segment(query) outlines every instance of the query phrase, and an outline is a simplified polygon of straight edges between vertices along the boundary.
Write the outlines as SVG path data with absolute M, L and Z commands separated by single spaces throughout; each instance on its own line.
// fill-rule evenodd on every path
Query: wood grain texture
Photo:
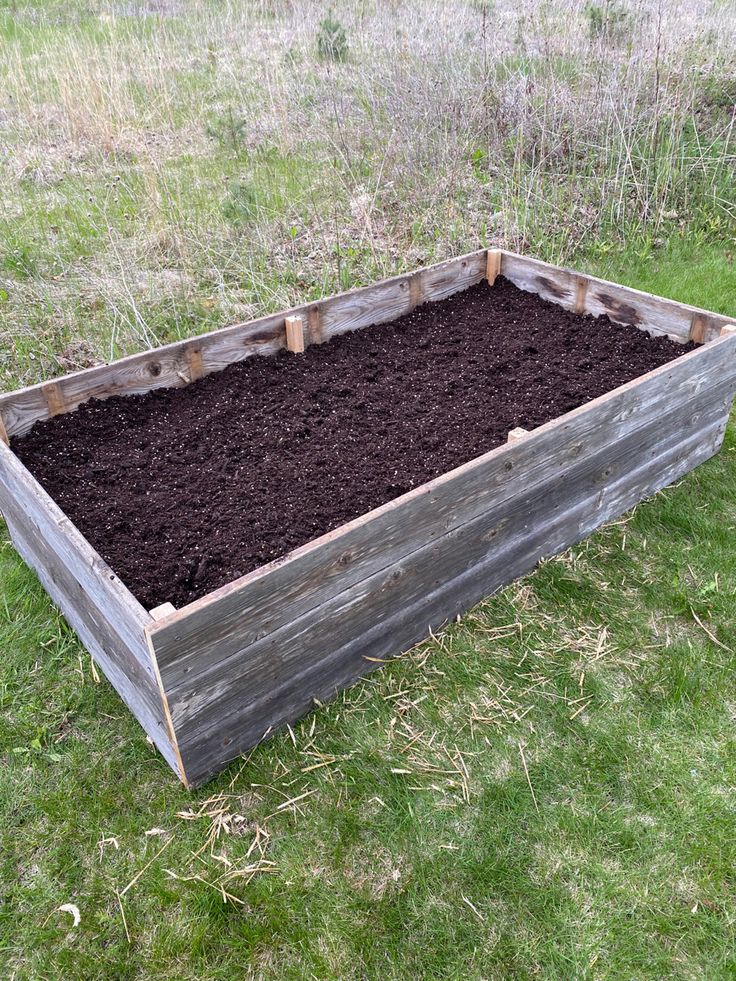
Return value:
M 556 554 L 715 453 L 723 438 L 725 419 L 699 431 L 634 470 L 627 469 L 622 478 L 585 496 L 572 498 L 563 512 L 532 516 L 506 546 L 489 550 L 452 577 L 443 560 L 459 551 L 464 543 L 456 533 L 448 537 L 447 549 L 431 549 L 412 573 L 406 563 L 386 572 L 383 583 L 352 591 L 341 607 L 334 603 L 286 636 L 270 637 L 248 653 L 248 672 L 209 705 L 198 687 L 191 689 L 189 702 L 178 703 L 174 694 L 169 699 L 188 783 L 195 787 L 267 735 L 337 693 L 341 689 L 377 667 L 374 659 L 394 656 L 504 584 L 531 570 L 540 558 Z
M 409 304 L 411 310 L 422 304 L 424 300 L 421 273 L 418 272 L 411 275 L 409 279 L 409 285 L 410 295 Z
M 305 349 L 304 324 L 302 317 L 298 316 L 286 316 L 285 321 L 286 345 L 288 351 L 292 353 L 303 353 Z
M 92 397 L 102 399 L 115 395 L 138 394 L 160 387 L 178 387 L 251 356 L 273 354 L 286 345 L 285 317 L 298 316 L 308 325 L 308 342 L 321 343 L 340 333 L 391 320 L 409 311 L 418 289 L 424 301 L 442 299 L 481 280 L 486 252 L 480 251 L 402 276 L 333 296 L 319 303 L 300 306 L 243 324 L 239 324 L 71 374 L 0 396 L 0 410 L 9 436 L 23 435 L 37 422 L 60 412 L 70 412 Z
M 101 668 L 168 762 L 176 761 L 162 706 L 158 681 L 146 642 L 144 627 L 152 619 L 5 444 L 0 444 L 0 509 L 8 523 L 13 541 L 21 555 L 35 570 L 47 591 L 98 662 Z
M 501 272 L 503 252 L 498 249 L 489 249 L 487 253 L 486 272 L 486 278 L 490 286 L 494 284 L 496 279 Z
M 163 715 L 159 690 L 111 621 L 95 604 L 54 550 L 50 548 L 35 525 L 11 507 L 4 511 L 13 546 L 26 563 L 34 570 L 50 598 L 60 611 L 162 756 L 178 776 L 180 772 L 179 762 Z
M 321 319 L 322 337 L 328 338 L 338 334 L 372 325 L 390 321 L 411 311 L 419 295 L 423 302 L 441 300 L 484 279 L 485 269 L 485 251 L 480 251 L 405 275 L 392 278 L 377 284 L 341 294 L 321 302 Z
M 692 339 L 704 344 L 718 337 L 722 325 L 729 321 L 726 317 L 637 290 L 612 283 L 567 269 L 562 269 L 540 261 L 504 251 L 503 275 L 520 288 L 535 293 L 568 309 L 580 312 L 581 282 L 585 282 L 584 311 L 594 316 L 608 315 L 614 321 L 639 327 L 654 335 L 664 334 L 682 342 Z M 697 336 L 693 336 L 694 317 L 697 322 Z
M 56 382 L 51 381 L 44 384 L 42 389 L 49 416 L 54 416 L 59 414 L 63 414 L 66 410 L 63 392 L 60 387 Z
M 308 310 L 308 343 L 313 344 L 319 344 L 323 343 L 325 339 L 322 334 L 320 305 L 316 303 L 310 306 Z
M 202 377 L 205 373 L 201 347 L 195 342 L 188 345 L 186 349 L 186 358 L 188 366 L 188 375 L 190 383 Z
M 159 387 L 180 387 L 189 383 L 192 357 L 197 378 L 219 370 L 234 362 L 256 354 L 272 354 L 284 346 L 284 313 L 243 325 L 237 325 L 196 339 L 200 357 L 192 356 L 192 340 L 187 340 L 61 377 L 54 382 L 63 399 L 64 411 L 72 411 L 82 403 L 92 398 L 104 399 L 114 395 L 141 394 Z M 0 407 L 10 436 L 25 434 L 36 422 L 53 415 L 44 393 L 47 382 L 0 396 Z
M 619 438 L 661 416 L 663 405 L 675 406 L 710 388 L 714 376 L 729 359 L 720 341 L 694 352 L 533 431 L 532 436 L 510 447 L 500 447 L 293 551 L 289 555 L 228 584 L 185 607 L 156 626 L 162 648 L 158 658 L 164 665 L 170 659 L 185 667 L 188 655 L 209 644 L 225 658 L 400 557 L 402 548 L 416 549 L 436 534 L 451 530 L 461 520 L 469 520 L 494 504 L 508 499 L 547 479 L 550 466 L 570 467 L 578 458 L 599 449 L 608 432 L 615 431 Z
M 563 548 L 712 453 L 720 444 L 736 381 L 732 365 L 736 338 L 726 338 L 531 433 L 524 441 L 501 448 L 409 495 L 322 539 L 258 576 L 245 577 L 239 589 L 226 588 L 148 627 L 188 781 L 196 784 L 261 737 L 268 728 L 290 720 L 314 697 L 322 699 L 371 665 L 361 659 L 398 642 L 396 632 L 386 635 L 386 623 L 407 623 L 404 645 L 425 636 L 428 620 L 406 618 L 428 593 L 435 597 L 431 611 L 435 624 L 529 568 L 540 558 Z M 301 690 L 295 679 L 307 678 L 318 687 Z M 268 586 L 279 604 L 268 602 Z

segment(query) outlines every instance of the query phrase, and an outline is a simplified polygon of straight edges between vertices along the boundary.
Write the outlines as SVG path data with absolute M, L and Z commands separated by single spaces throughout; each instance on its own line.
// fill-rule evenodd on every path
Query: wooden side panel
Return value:
M 411 311 L 419 302 L 438 301 L 481 281 L 485 275 L 486 251 L 477 252 L 367 287 L 329 298 L 320 304 L 321 339 L 325 340 L 338 334 L 372 325 L 390 321 Z
M 150 684 L 150 680 L 131 657 L 131 653 L 112 625 L 94 605 L 76 580 L 55 554 L 47 549 L 36 531 L 26 523 L 23 530 L 7 515 L 6 520 L 14 547 L 23 559 L 35 572 L 52 601 L 62 612 L 65 618 L 140 724 L 171 768 L 178 774 L 180 770 L 178 759 L 162 715 L 160 692 Z
M 483 513 L 487 509 L 547 480 L 558 468 L 572 467 L 577 460 L 604 448 L 612 432 L 620 440 L 639 427 L 661 419 L 664 404 L 672 409 L 703 391 L 710 392 L 713 378 L 730 359 L 725 355 L 722 340 L 683 357 L 540 428 L 512 449 L 496 449 L 309 543 L 283 558 L 220 588 L 159 622 L 157 629 L 158 662 L 164 670 L 175 664 L 177 672 L 186 670 L 211 649 L 221 661 L 237 655 L 246 646 L 314 608 L 428 541 Z M 731 371 L 717 377 L 728 385 L 732 379 Z
M 426 631 L 532 567 L 539 558 L 561 550 L 714 453 L 721 442 L 736 383 L 736 368 L 725 369 L 736 351 L 736 337 L 688 356 L 691 372 L 705 354 L 711 369 L 686 391 L 668 386 L 664 369 L 529 435 L 527 439 L 497 450 L 445 477 L 455 492 L 456 512 L 449 522 L 447 510 L 435 510 L 431 494 L 409 495 L 394 504 L 406 510 L 388 539 L 381 531 L 380 511 L 366 517 L 375 539 L 383 543 L 382 551 L 354 561 L 352 576 L 339 580 L 332 569 L 325 576 L 317 566 L 315 578 L 325 586 L 302 613 L 284 596 L 289 621 L 263 619 L 244 591 L 247 619 L 230 618 L 226 643 L 216 626 L 218 602 L 195 604 L 147 629 L 156 656 L 188 782 L 199 783 L 276 727 L 299 716 L 315 698 L 322 700 L 374 666 L 366 657 L 385 657 L 426 636 Z M 479 509 L 475 503 L 477 493 L 464 494 L 463 486 L 483 464 L 493 490 Z M 309 588 L 312 578 L 296 560 L 271 569 L 264 580 L 289 566 L 294 579 L 286 594 Z M 505 496 L 492 467 L 499 464 L 507 476 L 515 470 L 522 475 L 522 488 Z M 635 406 L 658 404 L 659 413 L 639 415 Z M 208 644 L 202 614 L 217 638 Z M 423 523 L 419 540 L 411 540 L 415 521 Z M 327 565 L 332 567 L 331 538 L 327 535 Z M 224 608 L 233 598 L 227 591 L 220 599 Z
M 568 309 L 599 316 L 606 314 L 614 321 L 639 327 L 653 334 L 665 334 L 684 343 L 691 338 L 702 344 L 718 337 L 721 326 L 729 322 L 726 317 L 653 295 L 512 253 L 504 252 L 502 271 L 504 276 L 520 288 L 535 293 Z
M 6 446 L 0 445 L 0 508 L 7 522 L 13 542 L 22 557 L 36 572 L 51 597 L 169 764 L 179 773 L 178 760 L 165 714 L 158 679 L 146 643 L 144 628 L 151 618 Z
M 91 398 L 105 398 L 115 395 L 141 394 L 159 387 L 180 387 L 204 375 L 221 370 L 229 364 L 256 354 L 272 354 L 285 344 L 284 314 L 261 319 L 248 325 L 238 325 L 189 340 L 172 344 L 58 378 L 54 383 L 56 398 L 54 405 L 49 404 L 46 384 L 35 385 L 0 397 L 0 413 L 10 436 L 25 434 L 36 422 L 62 411 L 69 412 Z
M 271 686 L 253 693 L 243 688 L 238 696 L 198 712 L 191 724 L 176 727 L 189 786 L 197 787 L 227 763 L 287 723 L 292 723 L 315 706 L 315 699 L 324 702 L 378 666 L 373 659 L 387 659 L 411 647 L 456 615 L 507 583 L 533 569 L 538 561 L 561 551 L 679 477 L 715 453 L 722 440 L 725 423 L 700 432 L 656 460 L 656 476 L 635 470 L 628 475 L 636 484 L 624 481 L 607 500 L 597 496 L 576 503 L 560 521 L 533 525 L 514 549 L 495 553 L 454 578 L 438 581 L 430 592 L 422 588 L 409 606 L 403 600 L 386 605 L 363 596 L 362 605 L 374 608 L 366 629 L 339 646 L 326 643 L 314 618 L 302 637 L 297 637 L 286 652 L 293 662 L 281 673 L 280 651 L 275 645 L 269 653 L 276 659 L 274 669 L 266 676 Z M 350 617 L 354 610 L 348 606 L 337 615 Z M 317 648 L 325 655 L 318 660 L 311 656 Z M 262 660 L 260 667 L 272 667 L 270 660 Z
M 419 293 L 424 301 L 441 299 L 480 280 L 485 262 L 485 250 L 421 270 L 418 274 L 393 278 L 371 286 L 336 295 L 319 303 L 300 306 L 244 324 L 240 324 L 125 358 L 0 396 L 0 417 L 9 436 L 24 434 L 38 421 L 59 413 L 72 411 L 87 400 L 117 395 L 140 394 L 159 387 L 180 387 L 255 354 L 270 355 L 284 347 L 286 342 L 285 321 L 288 316 L 300 317 L 307 326 L 309 342 L 322 342 L 340 333 L 391 320 L 409 311 L 417 300 L 417 283 L 412 287 L 412 277 L 420 276 Z
M 140 394 L 159 387 L 179 387 L 224 368 L 229 364 L 257 354 L 273 354 L 285 345 L 285 318 L 299 316 L 305 323 L 308 343 L 321 343 L 340 333 L 391 320 L 412 310 L 418 303 L 443 299 L 486 278 L 488 251 L 480 250 L 415 272 L 241 324 L 168 345 L 0 396 L 0 421 L 9 436 L 25 434 L 34 423 L 61 412 L 71 412 L 86 400 L 124 394 Z M 728 318 L 498 249 L 502 274 L 521 288 L 533 292 L 568 309 L 600 315 L 683 341 L 692 339 L 702 344 L 717 338 Z

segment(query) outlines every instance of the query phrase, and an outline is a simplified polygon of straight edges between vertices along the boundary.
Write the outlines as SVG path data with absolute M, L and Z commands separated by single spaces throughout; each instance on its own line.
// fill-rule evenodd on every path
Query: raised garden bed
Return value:
M 300 715 L 458 613 L 688 471 L 719 449 L 736 387 L 736 334 L 724 317 L 501 251 L 481 251 L 419 272 L 1 396 L 0 503 L 14 543 L 174 770 L 189 785 L 198 785 L 269 733 Z

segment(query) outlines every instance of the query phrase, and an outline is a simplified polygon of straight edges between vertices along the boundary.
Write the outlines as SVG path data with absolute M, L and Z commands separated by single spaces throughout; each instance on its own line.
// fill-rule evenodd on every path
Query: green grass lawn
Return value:
M 226 770 L 218 779 L 193 794 L 181 789 L 8 542 L 0 550 L 0 716 L 2 849 L 0 853 L 0 976 L 19 979 L 415 978 L 712 979 L 736 977 L 736 686 L 736 425 L 731 425 L 721 454 L 623 519 L 478 606 L 453 625 Z M 591 260 L 589 268 L 627 283 L 736 316 L 736 270 L 727 248 L 674 242 L 661 252 Z M 78 906 L 80 921 L 76 927 L 64 904 Z

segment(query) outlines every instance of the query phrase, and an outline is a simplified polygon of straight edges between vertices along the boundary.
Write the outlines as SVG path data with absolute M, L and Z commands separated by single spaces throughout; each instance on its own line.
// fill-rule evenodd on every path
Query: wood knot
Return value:
M 598 301 L 605 309 L 610 318 L 618 322 L 633 326 L 637 326 L 641 322 L 641 318 L 635 306 L 620 300 L 604 292 L 599 292 L 596 297 Z
M 537 281 L 541 288 L 557 298 L 561 299 L 567 296 L 569 291 L 560 286 L 548 277 L 540 276 L 537 277 Z

